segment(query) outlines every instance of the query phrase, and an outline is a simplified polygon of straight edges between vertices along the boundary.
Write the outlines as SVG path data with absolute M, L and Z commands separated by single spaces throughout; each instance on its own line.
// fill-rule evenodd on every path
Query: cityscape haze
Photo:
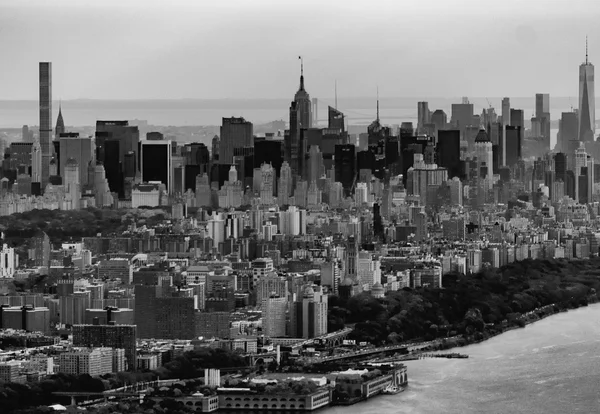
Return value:
M 600 152 L 594 62 L 600 55 L 600 3 L 587 0 L 483 3 L 471 0 L 283 2 L 271 0 L 171 1 L 4 0 L 0 5 L 0 54 L 4 59 L 0 87 L 0 402 L 1 412 L 179 413 L 304 411 L 396 413 L 555 412 L 591 413 L 600 405 L 597 325 L 600 297 Z

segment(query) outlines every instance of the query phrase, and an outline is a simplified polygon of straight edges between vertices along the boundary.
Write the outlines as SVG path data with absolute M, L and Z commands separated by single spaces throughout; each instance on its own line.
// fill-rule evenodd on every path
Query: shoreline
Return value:
M 417 350 L 413 350 L 404 357 L 409 360 L 412 357 L 418 357 L 419 354 L 426 352 L 433 352 L 451 350 L 455 348 L 462 348 L 471 345 L 482 343 L 488 340 L 513 330 L 525 328 L 527 326 L 535 323 L 552 316 L 562 313 L 600 303 L 599 297 L 595 294 L 588 297 L 586 305 L 568 308 L 560 304 L 550 304 L 535 309 L 520 316 L 517 320 L 515 324 L 497 329 L 497 325 L 495 325 L 493 330 L 489 328 L 477 333 L 482 335 L 483 338 L 475 338 L 476 334 L 465 336 L 467 335 L 440 338 L 435 340 L 436 344 L 427 345 Z M 398 359 L 394 359 L 399 362 L 402 362 L 403 358 Z

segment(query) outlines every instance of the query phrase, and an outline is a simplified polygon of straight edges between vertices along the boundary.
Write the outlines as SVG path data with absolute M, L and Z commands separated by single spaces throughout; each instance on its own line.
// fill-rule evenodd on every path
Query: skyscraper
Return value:
M 42 154 L 42 160 L 41 179 L 42 187 L 44 189 L 49 180 L 49 167 L 51 156 L 51 152 L 52 118 L 52 66 L 51 62 L 39 62 L 39 113 L 40 123 L 39 138 Z
M 171 161 L 172 143 L 170 140 L 156 141 L 150 141 L 146 140 L 141 142 L 141 157 L 140 168 L 143 181 L 147 182 L 154 181 L 158 181 L 164 184 L 170 194 L 173 186 L 172 179 L 172 170 Z
M 343 145 L 335 145 L 335 182 L 341 182 L 344 188 L 345 196 L 347 197 L 351 195 L 353 191 L 353 187 L 355 183 L 357 171 L 356 170 L 356 147 L 351 144 L 347 144 Z
M 504 126 L 511 125 L 510 120 L 510 100 L 507 96 L 502 99 L 502 121 Z
M 322 287 L 316 286 L 307 286 L 302 293 L 302 297 L 298 297 L 298 300 L 290 303 L 290 324 L 291 322 L 290 336 L 297 338 L 312 338 L 327 334 L 327 323 L 328 295 L 323 293 Z
M 299 125 L 301 129 L 307 129 L 312 127 L 312 110 L 310 97 L 308 93 L 304 87 L 303 62 L 301 62 L 301 68 L 300 85 L 298 90 L 295 95 L 294 100 L 297 104 L 298 115 L 298 119 Z
M 289 163 L 292 170 L 293 176 L 302 175 L 304 168 L 306 152 L 306 140 L 304 140 L 304 134 L 303 130 L 306 130 L 312 126 L 312 117 L 310 96 L 304 87 L 303 64 L 301 64 L 300 86 L 294 97 L 294 101 L 291 102 L 289 113 L 289 131 L 286 131 L 285 144 L 285 160 Z
M 63 118 L 62 113 L 62 108 L 60 104 L 59 107 L 59 113 L 57 119 L 55 131 L 55 139 L 57 139 L 61 134 L 65 132 L 65 127 Z
M 439 166 L 447 169 L 449 178 L 462 177 L 460 154 L 460 130 L 438 130 L 438 139 L 436 147 L 436 162 Z
M 425 125 L 431 123 L 431 113 L 428 106 L 428 102 L 423 101 L 418 103 L 418 111 L 417 130 L 420 134 L 423 130 Z
M 594 77 L 594 66 L 588 61 L 587 44 L 587 37 L 586 39 L 586 55 L 585 62 L 580 65 L 579 70 L 579 122 L 578 135 L 580 141 L 593 141 L 595 132 L 595 100 Z
M 254 147 L 253 128 L 253 124 L 241 117 L 239 118 L 232 117 L 230 118 L 222 118 L 222 125 L 220 130 L 219 153 L 219 164 L 233 164 L 234 150 L 235 148 Z
M 79 167 L 79 184 L 83 186 L 90 184 L 89 180 L 88 167 L 91 161 L 95 166 L 95 143 L 93 137 L 80 137 L 78 133 L 62 133 L 57 139 L 60 141 L 58 158 L 60 162 L 58 169 L 58 174 L 62 177 L 64 182 L 66 163 L 68 159 L 73 158 L 77 163 Z
M 42 175 L 42 155 L 41 146 L 39 140 L 35 140 L 32 146 L 31 155 L 32 177 L 32 182 L 41 183 Z

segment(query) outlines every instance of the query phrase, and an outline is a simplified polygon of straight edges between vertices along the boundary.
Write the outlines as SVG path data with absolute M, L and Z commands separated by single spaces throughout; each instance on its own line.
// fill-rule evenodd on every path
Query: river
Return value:
M 510 331 L 481 343 L 446 351 L 469 354 L 470 359 L 427 359 L 407 362 L 409 381 L 409 387 L 401 394 L 381 396 L 349 407 L 335 407 L 324 410 L 325 414 L 388 414 L 415 414 L 524 413 L 531 414 L 600 413 L 600 303 L 552 316 L 523 328 Z

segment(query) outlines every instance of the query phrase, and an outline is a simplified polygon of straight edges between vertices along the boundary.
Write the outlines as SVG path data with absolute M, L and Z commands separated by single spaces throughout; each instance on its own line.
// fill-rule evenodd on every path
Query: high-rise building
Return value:
M 345 125 L 344 114 L 333 107 L 329 106 L 328 109 L 328 129 L 335 129 L 344 132 L 345 130 Z
M 127 363 L 127 370 L 136 370 L 136 351 L 137 329 L 136 325 L 90 325 L 80 324 L 73 326 L 73 346 L 96 347 L 107 347 L 115 349 L 124 349 Z
M 305 136 L 305 131 L 312 127 L 312 112 L 310 97 L 304 87 L 303 64 L 301 68 L 300 85 L 290 106 L 289 113 L 289 123 L 290 127 L 284 139 L 285 143 L 285 155 L 284 159 L 289 163 L 294 177 L 298 176 L 303 176 L 307 146 Z
M 540 118 L 544 116 L 544 114 L 549 114 L 550 112 L 549 94 L 544 94 L 538 93 L 537 95 L 536 93 L 535 110 L 535 117 Z
M 466 127 L 473 125 L 473 117 L 474 113 L 473 104 L 469 103 L 468 99 L 465 97 L 460 104 L 452 104 L 451 109 L 452 112 L 451 117 L 452 117 L 451 122 L 454 127 L 460 130 L 463 135 Z
M 525 127 L 524 120 L 524 111 L 520 109 L 512 109 L 511 107 L 510 112 L 510 126 L 516 127 L 520 127 L 523 131 Z
M 493 164 L 493 153 L 492 144 L 485 129 L 481 129 L 475 140 L 475 151 L 478 163 L 478 170 L 480 179 L 485 179 L 486 186 L 488 190 L 492 188 Z
M 50 262 L 50 256 L 51 246 L 49 237 L 44 231 L 39 231 L 35 236 L 31 238 L 29 244 L 28 255 L 29 259 L 33 260 L 34 266 L 49 266 Z
M 502 99 L 502 110 L 501 108 L 502 114 L 502 122 L 504 126 L 506 126 L 511 125 L 510 120 L 511 122 L 510 111 L 510 100 L 507 96 Z
M 335 181 L 342 183 L 346 197 L 351 196 L 356 179 L 357 172 L 356 169 L 356 147 L 352 144 L 344 144 L 340 145 L 335 145 Z
M 107 181 L 111 192 L 118 193 L 119 197 L 124 197 L 124 183 L 123 168 L 126 154 L 133 152 L 139 157 L 139 130 L 137 126 L 130 126 L 128 121 L 106 121 L 98 120 L 96 124 L 95 142 L 96 146 L 96 160 L 102 163 Z
M 39 138 L 42 154 L 42 168 L 41 181 L 43 189 L 49 181 L 49 165 L 52 154 L 51 147 L 52 125 L 52 62 L 39 62 L 39 117 L 40 121 Z
M 41 183 L 42 177 L 42 153 L 41 146 L 39 140 L 35 140 L 32 146 L 31 151 L 31 164 L 32 170 L 31 172 L 32 182 Z
M 426 124 L 429 124 L 431 121 L 431 113 L 428 106 L 428 102 L 422 101 L 417 104 L 418 108 L 417 131 L 418 133 L 422 133 Z
M 579 118 L 578 137 L 580 141 L 588 142 L 594 140 L 595 130 L 595 98 L 594 65 L 588 60 L 587 43 L 586 37 L 586 51 L 585 62 L 580 65 L 579 70 Z
M 436 109 L 431 116 L 431 121 L 435 126 L 436 130 L 438 131 L 442 129 L 445 129 L 447 125 L 447 117 L 446 113 L 442 110 L 440 109 Z
M 96 161 L 95 154 L 95 143 L 93 137 L 80 137 L 78 133 L 63 133 L 57 138 L 60 142 L 59 149 L 60 153 L 58 158 L 60 162 L 58 169 L 59 174 L 63 179 L 64 183 L 66 163 L 67 159 L 74 159 L 77 163 L 79 167 L 79 183 L 83 186 L 90 184 L 89 180 L 88 167 L 91 162 L 94 166 Z
M 447 169 L 449 178 L 462 177 L 460 153 L 460 130 L 442 130 L 444 129 L 438 131 L 438 136 L 436 148 L 436 162 L 439 166 Z
M 268 337 L 284 337 L 286 334 L 286 321 L 287 297 L 280 297 L 273 295 L 263 300 L 262 305 L 262 324 L 263 334 Z
M 64 172 L 63 181 L 66 191 L 66 193 L 70 195 L 73 209 L 79 209 L 80 205 L 81 194 L 80 177 L 80 170 L 78 162 L 73 158 L 69 158 L 65 163 L 65 168 Z
M 505 165 L 508 167 L 512 167 L 516 166 L 518 161 L 521 157 L 522 141 L 522 131 L 521 127 L 511 125 L 505 127 Z
M 172 141 L 168 140 L 157 140 L 153 141 L 143 140 L 141 146 L 140 166 L 142 181 L 146 182 L 157 181 L 165 185 L 168 192 L 172 192 L 173 187 L 172 178 L 172 168 L 171 164 L 172 158 Z
M 328 295 L 323 293 L 322 287 L 316 286 L 307 286 L 300 295 L 297 300 L 290 303 L 290 336 L 297 338 L 314 338 L 323 335 L 327 333 L 327 323 Z
M 577 112 L 572 111 L 570 112 L 563 112 L 560 119 L 556 147 L 556 151 L 563 152 L 570 154 L 574 154 L 575 149 L 579 146 L 578 139 L 579 135 L 578 130 L 579 125 Z
M 233 164 L 234 150 L 235 148 L 253 147 L 254 143 L 253 128 L 253 124 L 241 117 L 239 118 L 232 117 L 230 118 L 222 118 L 222 125 L 220 129 L 220 138 L 218 146 L 218 163 L 223 164 Z
M 310 97 L 304 86 L 303 65 L 302 62 L 301 67 L 300 86 L 294 97 L 294 102 L 298 103 L 297 104 L 298 116 L 298 121 L 300 129 L 307 129 L 312 127 L 312 110 Z
M 66 132 L 62 113 L 62 107 L 63 106 L 59 105 L 59 112 L 56 123 L 55 132 L 55 139 L 57 139 L 61 134 Z
M 316 182 L 322 175 L 324 171 L 323 156 L 318 146 L 316 145 L 311 145 L 309 151 L 309 164 L 307 170 L 308 175 L 307 180 L 309 183 Z

